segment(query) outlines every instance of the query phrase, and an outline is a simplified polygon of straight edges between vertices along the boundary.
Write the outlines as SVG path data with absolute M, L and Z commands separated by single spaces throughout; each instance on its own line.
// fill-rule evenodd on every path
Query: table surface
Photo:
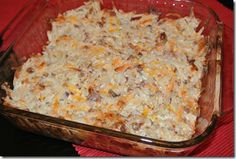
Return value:
M 6 120 L 0 116 L 0 123 L 1 127 L 0 134 L 0 156 L 78 156 L 77 152 L 74 149 L 71 144 L 63 141 L 58 140 L 37 135 L 20 130 L 14 126 Z M 0 0 L 0 32 L 8 23 L 14 16 L 17 12 L 24 4 L 27 0 Z M 221 2 L 226 4 L 224 5 L 232 9 L 232 3 L 228 1 L 219 0 Z

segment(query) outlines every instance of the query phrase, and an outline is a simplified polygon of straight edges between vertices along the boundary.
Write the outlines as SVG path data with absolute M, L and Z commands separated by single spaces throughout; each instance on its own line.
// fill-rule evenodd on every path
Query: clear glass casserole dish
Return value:
M 176 18 L 189 15 L 192 10 L 196 17 L 201 20 L 201 28 L 203 25 L 205 29 L 203 34 L 208 37 L 209 52 L 207 56 L 207 61 L 208 69 L 204 74 L 202 81 L 204 90 L 201 95 L 199 102 L 201 112 L 200 116 L 208 121 L 207 127 L 198 126 L 195 136 L 190 140 L 179 142 L 172 142 L 162 141 L 140 136 L 128 134 L 106 129 L 74 122 L 21 110 L 3 105 L 2 100 L 0 110 L 1 114 L 11 121 L 20 128 L 28 131 L 68 141 L 90 147 L 125 155 L 142 156 L 180 156 L 187 155 L 207 139 L 215 127 L 217 119 L 221 113 L 221 62 L 222 34 L 223 26 L 215 12 L 209 8 L 197 2 L 185 0 L 128 0 L 103 0 L 103 7 L 111 9 L 114 4 L 116 8 L 126 11 L 134 11 L 142 13 L 147 12 L 154 12 L 161 13 L 161 18 L 165 17 Z M 84 0 L 30 0 L 1 34 L 0 74 L 0 84 L 7 81 L 12 87 L 15 68 L 20 66 L 27 58 L 34 53 L 41 52 L 43 47 L 47 41 L 47 30 L 51 28 L 50 20 L 55 18 L 58 14 L 71 9 L 77 8 L 83 4 Z M 0 89 L 0 98 L 5 96 L 4 91 Z M 202 125 L 199 121 L 198 125 Z

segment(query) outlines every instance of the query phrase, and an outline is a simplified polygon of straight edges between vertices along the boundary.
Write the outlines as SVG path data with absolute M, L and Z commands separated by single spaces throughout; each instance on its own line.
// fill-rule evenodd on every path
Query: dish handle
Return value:
M 223 106 L 222 99 L 221 100 L 222 94 L 222 58 L 223 40 L 224 29 L 228 29 L 228 27 L 221 22 L 218 22 L 217 24 L 219 29 L 217 37 L 217 46 L 216 55 L 217 53 L 216 60 L 217 61 L 216 64 L 217 74 L 216 79 L 215 102 L 215 111 L 214 111 L 218 116 L 219 118 L 218 123 L 216 128 L 218 128 L 233 121 L 233 114 L 232 114 L 234 110 L 233 107 L 233 105 L 229 107 L 225 108 L 227 107 Z

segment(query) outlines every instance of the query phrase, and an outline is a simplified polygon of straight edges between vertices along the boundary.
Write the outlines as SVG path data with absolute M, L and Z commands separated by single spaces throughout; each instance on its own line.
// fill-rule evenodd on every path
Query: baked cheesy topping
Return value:
M 43 52 L 28 59 L 15 74 L 13 91 L 5 85 L 3 86 L 8 95 L 4 100 L 6 105 L 29 111 L 87 124 L 152 138 L 169 141 L 180 141 L 190 139 L 195 132 L 196 121 L 200 111 L 198 103 L 201 91 L 201 78 L 203 73 L 205 57 L 207 50 L 206 41 L 202 33 L 203 29 L 196 31 L 200 21 L 192 15 L 175 19 L 166 18 L 160 19 L 156 13 L 137 14 L 133 12 L 125 12 L 116 9 L 108 10 L 101 9 L 99 1 L 89 1 L 80 7 L 61 14 L 52 22 L 52 30 L 48 32 L 48 43 Z

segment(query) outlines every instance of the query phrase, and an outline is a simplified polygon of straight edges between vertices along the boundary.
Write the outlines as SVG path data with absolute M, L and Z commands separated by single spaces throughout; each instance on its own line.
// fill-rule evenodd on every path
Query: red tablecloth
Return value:
M 233 50 L 233 34 L 234 30 L 233 25 L 233 12 L 225 7 L 221 4 L 215 0 L 198 0 L 203 2 L 204 4 L 209 6 L 216 11 L 216 12 L 225 25 L 224 36 L 225 41 L 224 45 L 223 54 L 224 59 L 223 64 L 223 105 L 224 109 L 229 109 L 233 107 L 233 90 L 234 86 L 233 79 L 233 55 L 234 57 Z M 219 125 L 220 125 L 209 140 L 191 154 L 191 156 L 229 156 L 234 156 L 234 132 L 233 125 L 234 127 L 233 118 L 233 113 L 226 115 L 221 121 L 220 119 Z M 3 29 L 25 3 L 28 0 L 0 0 L 0 31 Z M 73 145 L 78 152 L 82 156 L 116 156 L 116 155 L 91 149 L 76 145 Z

